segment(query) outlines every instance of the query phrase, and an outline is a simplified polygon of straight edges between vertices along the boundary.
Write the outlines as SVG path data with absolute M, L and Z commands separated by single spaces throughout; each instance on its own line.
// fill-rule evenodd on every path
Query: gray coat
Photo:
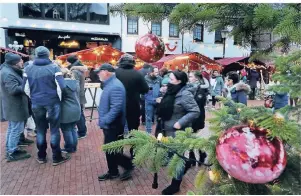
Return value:
M 1 75 L 0 79 L 1 85 L 0 84 L 1 88 L 0 95 L 1 94 L 3 114 L 3 118 L 9 121 L 26 121 L 29 117 L 28 98 L 24 92 L 22 88 L 22 84 L 23 80 L 21 75 L 16 72 L 10 65 L 6 64 L 4 64 L 1 68 Z
M 71 65 L 71 69 L 69 69 L 73 72 L 75 79 L 79 81 L 80 89 L 80 95 L 79 100 L 80 98 L 80 104 L 86 104 L 87 102 L 85 96 L 85 71 L 87 71 L 88 70 L 86 66 L 84 66 L 78 61 L 77 61 Z
M 193 94 L 189 91 L 187 86 L 184 86 L 177 94 L 175 99 L 174 108 L 172 116 L 170 120 L 164 122 L 164 129 L 167 131 L 176 131 L 173 127 L 176 122 L 178 122 L 181 126 L 181 130 L 183 130 L 188 127 L 190 127 L 193 121 L 199 117 L 200 113 L 199 107 L 194 99 Z
M 65 83 L 66 87 L 64 92 L 61 104 L 61 123 L 69 123 L 78 121 L 80 118 L 81 110 L 79 100 L 79 92 L 80 88 L 79 87 L 79 83 L 77 80 L 65 79 Z

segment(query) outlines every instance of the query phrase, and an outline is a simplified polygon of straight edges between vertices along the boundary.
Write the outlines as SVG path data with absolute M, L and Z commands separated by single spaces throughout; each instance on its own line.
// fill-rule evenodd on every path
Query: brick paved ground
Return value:
M 158 189 L 152 189 L 151 186 L 153 179 L 153 174 L 144 168 L 137 168 L 133 173 L 133 179 L 123 182 L 116 180 L 101 182 L 97 180 L 98 175 L 107 171 L 105 156 L 100 149 L 103 142 L 103 132 L 97 127 L 96 120 L 91 122 L 87 120 L 88 133 L 88 137 L 79 141 L 78 151 L 72 155 L 72 159 L 64 164 L 54 167 L 51 164 L 51 151 L 49 143 L 47 151 L 49 163 L 41 165 L 37 163 L 35 159 L 37 151 L 35 145 L 25 148 L 33 156 L 29 159 L 16 162 L 7 163 L 5 157 L 5 136 L 7 123 L 1 123 L 0 138 L 1 153 L 0 155 L 1 165 L 0 169 L 1 177 L 1 185 L 0 194 L 11 195 L 25 195 L 30 194 L 34 195 L 41 194 L 53 195 L 58 194 L 62 195 L 75 194 L 83 194 L 98 195 L 102 194 L 109 195 L 114 194 L 133 195 L 142 195 L 159 194 L 170 182 L 164 170 L 158 174 L 159 184 Z M 193 180 L 199 168 L 195 167 L 187 172 L 183 180 L 180 194 L 186 194 L 188 190 L 194 190 Z M 253 101 L 250 105 L 255 105 L 262 104 L 262 101 Z M 207 127 L 204 131 L 205 135 L 210 134 Z M 208 127 L 208 122 L 206 126 Z

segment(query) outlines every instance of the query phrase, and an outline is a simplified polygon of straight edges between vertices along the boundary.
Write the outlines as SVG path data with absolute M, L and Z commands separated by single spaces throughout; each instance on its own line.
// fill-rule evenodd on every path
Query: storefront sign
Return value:
M 15 33 L 15 36 L 18 37 L 25 37 L 26 36 L 25 33 Z
M 94 37 L 92 37 L 91 40 L 98 41 L 108 41 L 108 38 Z
M 80 45 L 78 41 L 73 41 L 67 42 L 64 41 L 60 42 L 59 46 L 63 48 L 79 48 L 79 44 Z
M 59 35 L 58 38 L 59 39 L 65 39 L 63 40 L 67 39 L 69 39 L 72 38 L 68 35 L 64 36 Z

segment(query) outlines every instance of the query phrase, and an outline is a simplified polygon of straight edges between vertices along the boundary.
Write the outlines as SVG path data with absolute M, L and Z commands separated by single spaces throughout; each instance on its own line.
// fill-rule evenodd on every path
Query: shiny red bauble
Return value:
M 153 34 L 149 33 L 139 38 L 136 42 L 135 46 L 135 50 L 137 57 L 145 62 L 151 63 L 159 60 L 163 57 L 165 50 L 165 46 L 163 40 L 159 37 Z
M 228 129 L 218 140 L 216 148 L 216 154 L 218 162 L 229 175 L 243 182 L 255 184 L 262 184 L 270 182 L 279 177 L 285 168 L 287 163 L 287 156 L 282 141 L 275 137 L 273 140 L 268 140 L 266 136 L 268 130 L 251 127 L 247 125 L 240 125 Z

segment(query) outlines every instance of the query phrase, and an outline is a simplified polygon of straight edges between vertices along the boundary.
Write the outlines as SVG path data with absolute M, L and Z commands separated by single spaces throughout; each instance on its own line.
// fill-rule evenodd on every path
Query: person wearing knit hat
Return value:
M 49 123 L 50 125 L 50 140 L 51 142 L 53 166 L 59 165 L 71 159 L 69 155 L 63 156 L 60 146 L 60 130 L 61 104 L 63 92 L 66 86 L 61 69 L 49 59 L 50 52 L 45 46 L 40 46 L 35 49 L 35 58 L 32 65 L 25 67 L 23 78 L 23 85 L 25 93 L 31 98 L 33 114 L 34 114 L 36 122 L 37 136 L 37 146 L 38 150 L 37 163 L 43 164 L 47 162 L 47 152 L 46 154 L 47 147 L 46 136 Z M 47 114 L 49 114 L 47 118 Z
M 168 136 L 175 137 L 177 131 L 184 130 L 191 125 L 194 120 L 198 118 L 200 114 L 200 110 L 196 102 L 192 93 L 188 89 L 186 84 L 188 80 L 186 73 L 182 71 L 174 71 L 170 74 L 170 78 L 166 94 L 164 96 L 160 102 L 157 113 L 162 125 L 164 128 L 164 136 Z M 190 162 L 185 162 L 185 166 L 178 172 L 177 176 L 172 179 L 171 185 L 164 189 L 162 192 L 163 195 L 171 195 L 176 193 L 180 191 L 180 187 L 184 173 L 188 170 L 190 166 Z
M 48 50 L 49 49 L 43 46 L 40 46 L 36 48 L 35 51 L 35 55 L 37 58 L 44 59 L 49 59 L 50 53 L 50 51 Z
M 67 57 L 67 63 L 68 61 L 71 65 L 77 61 L 78 59 L 76 55 L 71 55 Z
M 118 67 L 115 72 L 116 76 L 123 84 L 126 90 L 126 97 L 127 95 L 126 102 L 127 100 L 126 107 L 126 115 L 129 131 L 133 130 L 133 129 L 137 130 L 140 124 L 140 95 L 148 92 L 149 88 L 147 84 L 143 75 L 136 70 L 134 68 L 135 64 L 135 60 L 132 56 L 128 54 L 124 54 L 119 60 L 118 63 Z
M 25 94 L 22 87 L 22 80 L 23 82 L 22 74 L 23 74 L 22 70 L 23 62 L 20 56 L 12 53 L 7 53 L 5 56 L 5 63 L 1 66 L 0 79 L 0 87 L 3 111 L 3 118 L 8 121 L 9 126 L 7 127 L 6 138 L 6 158 L 8 162 L 21 160 L 26 159 L 32 157 L 26 151 L 22 150 L 18 147 L 18 142 L 19 144 L 21 133 L 23 132 L 25 125 L 25 121 L 29 118 L 28 98 Z

